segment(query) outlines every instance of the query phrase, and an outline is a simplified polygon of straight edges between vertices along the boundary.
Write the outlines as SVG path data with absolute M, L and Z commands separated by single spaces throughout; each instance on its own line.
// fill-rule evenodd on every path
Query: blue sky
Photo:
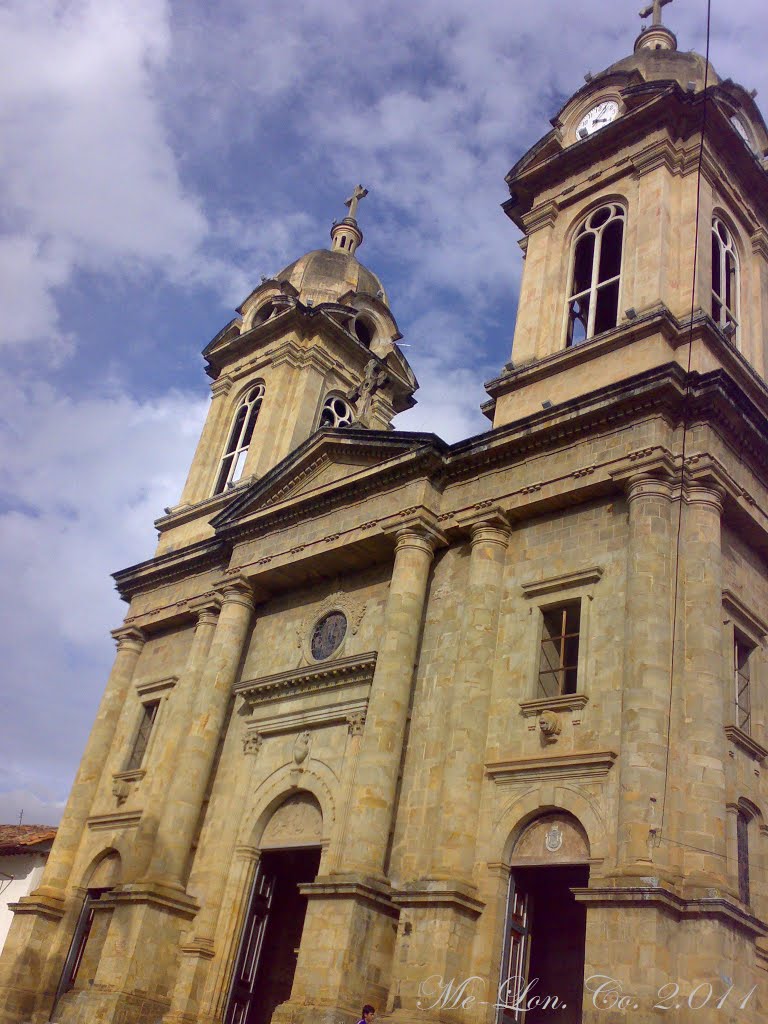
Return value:
M 4 147 L 0 159 L 0 444 L 0 632 L 3 713 L 0 719 L 0 821 L 58 821 L 114 652 L 107 630 L 121 623 L 124 611 L 108 573 L 152 555 L 155 518 L 177 501 L 209 399 L 200 351 L 259 280 L 306 251 L 327 245 L 331 221 L 344 213 L 342 202 L 357 181 L 371 189 L 358 214 L 366 237 L 359 255 L 383 280 L 421 386 L 418 407 L 397 421 L 403 428 L 433 430 L 451 441 L 485 429 L 482 385 L 509 359 L 521 262 L 516 230 L 501 212 L 506 171 L 549 126 L 548 120 L 584 79 L 630 52 L 640 24 L 637 0 L 507 0 L 503 2 L 310 0 L 294 6 L 269 0 L 186 0 L 0 0 L 0 123 Z M 713 0 L 713 62 L 721 75 L 733 77 L 768 101 L 768 25 L 763 0 Z M 684 48 L 703 49 L 707 0 L 676 0 L 664 13 Z

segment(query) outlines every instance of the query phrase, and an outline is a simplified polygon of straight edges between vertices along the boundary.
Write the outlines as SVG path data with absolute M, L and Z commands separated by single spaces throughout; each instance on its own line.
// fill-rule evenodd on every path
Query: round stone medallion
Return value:
M 322 660 L 331 656 L 341 644 L 345 636 L 347 628 L 347 620 L 343 612 L 336 610 L 326 614 L 316 623 L 311 637 L 310 646 L 312 657 L 316 660 Z

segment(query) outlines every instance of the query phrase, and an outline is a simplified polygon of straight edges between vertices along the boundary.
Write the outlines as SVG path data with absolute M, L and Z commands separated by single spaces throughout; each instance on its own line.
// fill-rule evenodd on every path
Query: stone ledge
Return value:
M 143 812 L 141 810 L 110 813 L 90 816 L 87 820 L 87 827 L 92 830 L 99 831 L 128 828 L 132 828 L 138 826 L 140 820 Z
M 386 883 L 367 876 L 348 874 L 336 876 L 320 876 L 313 882 L 299 884 L 299 891 L 309 899 L 347 899 L 370 902 L 384 912 L 394 916 L 398 915 L 399 909 L 393 901 L 391 886 Z
M 259 705 L 288 696 L 310 693 L 360 683 L 370 683 L 373 678 L 377 656 L 376 651 L 287 671 L 254 680 L 242 681 L 233 688 L 233 692 L 243 698 L 244 704 L 239 713 L 249 715 Z
M 22 896 L 18 902 L 6 904 L 14 914 L 35 914 L 58 922 L 65 914 L 65 902 L 63 896 L 52 896 L 38 890 L 28 895 Z
M 562 574 L 542 580 L 525 583 L 521 584 L 521 590 L 524 597 L 530 599 L 544 595 L 574 588 L 580 588 L 596 584 L 602 578 L 604 570 L 599 566 L 594 566 L 580 571 Z
M 485 902 L 477 898 L 477 888 L 459 880 L 435 879 L 426 878 L 407 885 L 399 890 L 393 891 L 392 900 L 399 907 L 416 907 L 433 906 L 452 907 L 466 911 L 474 917 L 479 917 L 485 907 Z
M 537 716 L 547 709 L 557 712 L 568 711 L 578 711 L 584 708 L 589 702 L 588 696 L 583 693 L 561 695 L 549 698 L 538 698 L 520 701 L 519 705 L 523 717 L 530 717 Z
M 768 749 L 760 744 L 748 734 L 738 727 L 734 725 L 729 725 L 724 728 L 726 736 L 730 742 L 739 747 L 744 751 L 752 758 L 761 764 L 768 755 Z
M 507 760 L 485 764 L 485 772 L 497 785 L 513 783 L 562 779 L 597 779 L 605 777 L 619 757 L 614 751 L 600 751 Z
M 116 903 L 132 903 L 153 905 L 192 920 L 199 911 L 200 907 L 196 900 L 187 894 L 184 888 L 148 881 L 139 883 L 130 883 L 115 891 L 113 898 Z
M 660 886 L 612 886 L 596 888 L 572 888 L 571 891 L 578 902 L 594 906 L 625 908 L 629 906 L 646 907 L 662 910 L 677 919 L 694 919 L 715 918 L 724 921 L 757 938 L 768 936 L 768 925 L 745 911 L 734 901 L 725 896 L 685 899 Z

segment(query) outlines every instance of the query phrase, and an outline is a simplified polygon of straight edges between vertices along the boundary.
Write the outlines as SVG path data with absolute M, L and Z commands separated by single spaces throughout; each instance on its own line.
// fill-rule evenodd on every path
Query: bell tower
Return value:
M 672 362 L 702 373 L 722 366 L 745 380 L 754 372 L 764 379 L 768 368 L 766 317 L 768 311 L 768 179 L 764 157 L 768 141 L 765 123 L 749 91 L 730 80 L 723 80 L 701 54 L 678 51 L 676 35 L 662 22 L 662 11 L 672 0 L 656 0 L 640 14 L 653 20 L 637 37 L 633 53 L 587 80 L 552 119 L 552 129 L 517 162 L 506 177 L 511 196 L 502 207 L 521 232 L 524 267 L 511 360 L 487 387 L 492 400 L 483 408 L 496 427 L 562 403 L 576 401 L 591 391 Z
M 155 523 L 160 533 L 158 554 L 213 535 L 210 521 L 235 491 L 262 477 L 319 429 L 352 427 L 388 430 L 395 415 L 413 405 L 417 381 L 397 342 L 401 336 L 380 279 L 354 255 L 364 239 L 357 218 L 358 204 L 369 192 L 359 184 L 346 202 L 349 214 L 331 228 L 331 250 L 312 250 L 271 277 L 265 276 L 237 310 L 238 315 L 213 338 L 203 351 L 211 381 L 212 402 L 179 504 Z

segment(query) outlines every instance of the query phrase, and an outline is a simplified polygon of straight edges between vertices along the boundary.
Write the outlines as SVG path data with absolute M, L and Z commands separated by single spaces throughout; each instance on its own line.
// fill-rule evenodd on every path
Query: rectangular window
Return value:
M 143 762 L 160 702 L 156 700 L 142 704 L 142 714 L 131 754 L 125 767 L 124 771 L 134 771 L 139 769 Z
M 538 686 L 537 697 L 542 698 L 552 697 L 576 693 L 578 680 L 579 642 L 581 611 L 581 601 L 575 601 L 542 611 L 542 629 L 539 660 Z
M 735 725 L 745 733 L 750 734 L 751 730 L 750 672 L 750 659 L 754 648 L 740 636 L 734 635 L 734 683 L 736 714 Z
M 105 895 L 111 892 L 112 888 L 94 888 L 88 890 L 80 913 L 57 992 L 56 1001 L 65 992 L 76 986 L 77 980 L 86 957 L 86 949 L 89 945 L 94 924 L 95 904 Z M 98 956 L 91 957 L 93 970 L 85 973 L 93 974 L 98 963 Z

